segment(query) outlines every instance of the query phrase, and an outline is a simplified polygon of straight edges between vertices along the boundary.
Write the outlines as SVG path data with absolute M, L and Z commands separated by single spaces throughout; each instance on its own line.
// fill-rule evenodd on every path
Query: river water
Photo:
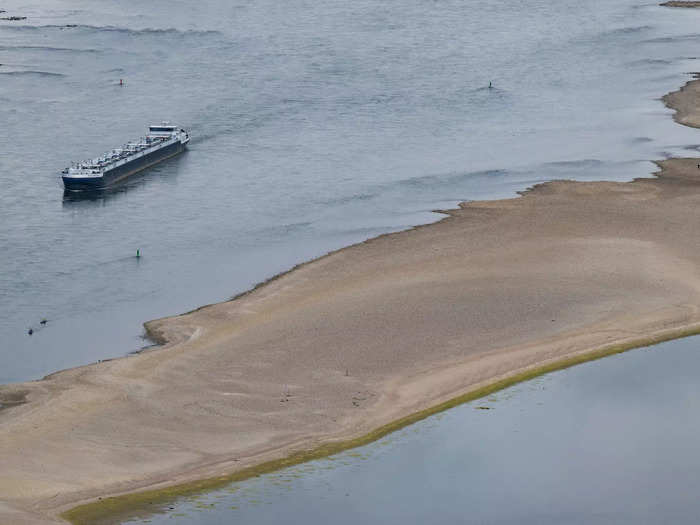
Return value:
M 28 19 L 0 24 L 0 383 L 35 379 L 55 370 L 122 355 L 143 347 L 141 322 L 225 299 L 304 260 L 370 237 L 439 219 L 432 210 L 451 207 L 461 200 L 506 197 L 533 184 L 554 178 L 626 180 L 651 174 L 654 159 L 697 153 L 698 133 L 673 123 L 658 97 L 682 84 L 698 67 L 700 11 L 674 10 L 635 0 L 526 0 L 504 4 L 484 0 L 290 1 L 74 0 L 6 0 L 0 8 Z M 173 504 L 169 513 L 149 518 L 155 523 L 456 523 L 694 523 L 699 512 L 700 462 L 697 452 L 698 339 L 692 338 L 562 371 L 431 418 L 366 447 Z M 94 156 L 142 134 L 148 124 L 165 119 L 192 129 L 190 150 L 106 193 L 80 197 L 64 195 L 58 174 L 70 161 Z
M 232 485 L 224 489 L 165 505 L 163 512 L 126 523 L 201 525 L 250 524 L 260 525 L 330 523 L 341 525 L 371 524 L 458 523 L 498 525 L 621 524 L 695 524 L 700 513 L 700 457 L 697 453 L 697 436 L 700 431 L 700 382 L 696 379 L 700 363 L 700 336 L 634 351 L 556 372 L 433 416 L 364 447 Z
M 370 237 L 440 218 L 431 210 L 448 208 L 463 200 L 509 196 L 537 182 L 554 178 L 627 180 L 653 172 L 651 160 L 688 153 L 699 140 L 692 131 L 673 123 L 658 97 L 680 85 L 697 66 L 700 12 L 667 9 L 634 0 L 526 0 L 504 5 L 484 0 L 291 1 L 73 0 L 5 0 L 3 15 L 27 16 L 27 20 L 0 23 L 0 383 L 38 378 L 51 371 L 126 354 L 143 346 L 141 322 L 225 299 L 304 260 Z M 113 191 L 88 197 L 64 196 L 58 172 L 72 161 L 95 156 L 144 133 L 146 125 L 166 119 L 191 129 L 193 140 L 187 154 L 162 164 Z

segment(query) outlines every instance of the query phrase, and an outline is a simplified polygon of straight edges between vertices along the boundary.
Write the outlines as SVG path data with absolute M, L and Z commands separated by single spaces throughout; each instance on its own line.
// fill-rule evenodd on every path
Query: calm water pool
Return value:
M 700 431 L 700 337 L 691 337 L 629 352 L 550 374 L 434 416 L 369 445 L 325 459 L 304 464 L 165 506 L 162 513 L 131 520 L 126 523 L 181 524 L 349 524 L 464 523 L 487 524 L 626 524 L 696 523 L 700 512 L 700 457 L 697 438 Z

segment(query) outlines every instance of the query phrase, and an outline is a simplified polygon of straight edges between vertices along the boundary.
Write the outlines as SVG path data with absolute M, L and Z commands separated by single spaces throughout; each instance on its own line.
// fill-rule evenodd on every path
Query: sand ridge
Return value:
M 518 371 L 603 347 L 700 329 L 700 229 L 696 228 L 700 204 L 700 172 L 696 158 L 660 161 L 660 176 L 627 183 L 555 181 L 537 186 L 512 199 L 464 203 L 438 223 L 376 238 L 311 261 L 232 301 L 207 306 L 187 314 L 148 322 L 147 330 L 165 344 L 140 354 L 59 372 L 39 381 L 0 387 L 0 400 L 16 400 L 0 411 L 0 518 L 16 523 L 55 522 L 60 511 L 98 497 L 164 486 L 226 473 L 335 440 L 348 439 Z M 698 83 L 693 82 L 665 98 L 683 124 L 700 126 L 697 101 Z

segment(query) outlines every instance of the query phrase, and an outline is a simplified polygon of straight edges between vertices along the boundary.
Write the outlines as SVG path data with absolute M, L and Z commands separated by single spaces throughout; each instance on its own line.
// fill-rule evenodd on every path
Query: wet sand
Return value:
M 696 80 L 687 83 L 679 90 L 668 94 L 663 97 L 664 103 L 675 111 L 674 120 L 679 123 L 691 127 L 700 128 L 700 81 Z M 696 79 L 700 78 L 700 73 L 694 73 L 693 75 Z
M 184 315 L 148 322 L 147 331 L 164 345 L 133 356 L 59 372 L 40 381 L 0 386 L 0 523 L 52 523 L 62 511 L 101 497 L 169 486 L 223 475 L 298 452 L 364 435 L 378 427 L 439 404 L 499 380 L 563 360 L 629 347 L 700 331 L 700 231 L 697 226 L 700 203 L 700 171 L 697 158 L 661 161 L 659 176 L 626 183 L 557 181 L 536 186 L 514 199 L 465 203 L 439 223 L 380 237 L 302 265 L 229 302 L 207 306 Z M 664 98 L 682 124 L 700 127 L 697 81 Z

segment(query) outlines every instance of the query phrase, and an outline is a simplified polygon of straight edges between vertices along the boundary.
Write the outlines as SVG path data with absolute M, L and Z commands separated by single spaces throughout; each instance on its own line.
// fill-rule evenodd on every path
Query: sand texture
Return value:
M 208 306 L 187 314 L 146 323 L 149 331 L 166 344 L 140 354 L 56 373 L 40 381 L 0 387 L 0 455 L 0 523 L 49 523 L 70 506 L 104 496 L 157 487 L 223 474 L 334 440 L 348 439 L 521 370 L 614 344 L 644 341 L 700 329 L 700 172 L 697 159 L 673 159 L 660 163 L 660 176 L 627 183 L 557 181 L 537 186 L 514 199 L 466 203 L 439 223 L 381 237 L 339 251 L 303 265 L 232 301 Z M 683 124 L 699 126 L 697 81 L 665 98 Z
M 679 123 L 691 127 L 700 128 L 700 81 L 694 80 L 689 82 L 679 90 L 668 94 L 663 97 L 664 103 L 669 107 L 675 110 L 674 119 Z M 700 74 L 696 73 L 694 75 L 697 79 Z

